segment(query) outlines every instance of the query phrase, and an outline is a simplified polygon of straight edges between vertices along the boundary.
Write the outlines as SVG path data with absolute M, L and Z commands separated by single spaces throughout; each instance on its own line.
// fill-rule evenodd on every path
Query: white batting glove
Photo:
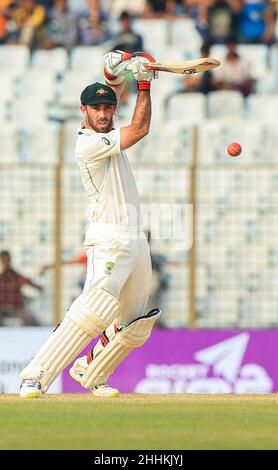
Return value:
M 128 53 L 120 50 L 116 50 L 106 53 L 103 58 L 105 66 L 104 67 L 104 73 L 107 84 L 112 85 L 117 85 L 121 84 L 124 80 L 125 76 L 129 71 L 127 67 L 129 67 L 132 56 Z
M 130 67 L 133 74 L 135 80 L 139 82 L 143 81 L 147 81 L 149 82 L 153 79 L 155 78 L 155 72 L 146 70 L 142 63 L 145 62 L 150 62 L 143 57 L 136 57 L 131 60 L 131 62 Z
M 136 52 L 132 54 L 133 58 L 131 60 L 129 67 L 133 73 L 133 75 L 138 84 L 138 91 L 150 91 L 150 86 L 152 79 L 158 78 L 158 74 L 156 71 L 148 70 L 144 67 L 143 63 L 152 63 L 156 60 L 149 54 L 145 52 Z

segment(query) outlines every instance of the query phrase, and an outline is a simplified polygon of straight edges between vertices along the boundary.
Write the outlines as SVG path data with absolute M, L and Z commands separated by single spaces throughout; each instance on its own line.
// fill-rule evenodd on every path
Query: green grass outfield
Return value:
M 13 395 L 1 395 L 0 400 L 0 449 L 7 449 L 125 449 L 150 450 L 187 449 L 278 449 L 278 395 L 142 395 L 138 394 L 121 396 L 113 399 L 98 399 L 89 394 L 77 395 L 50 395 L 37 399 L 22 399 Z

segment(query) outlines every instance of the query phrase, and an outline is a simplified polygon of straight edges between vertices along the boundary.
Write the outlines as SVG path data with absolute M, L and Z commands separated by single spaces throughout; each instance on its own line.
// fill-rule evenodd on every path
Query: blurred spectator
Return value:
M 109 17 L 107 13 L 101 8 L 100 4 L 100 0 L 87 0 L 87 9 L 80 13 L 78 22 L 79 30 L 80 43 L 87 46 L 94 45 L 98 45 L 103 43 L 111 38 L 111 34 L 109 30 Z
M 11 20 L 12 14 L 12 10 L 15 5 L 16 0 L 0 0 L 0 44 L 4 44 L 9 41 L 10 32 L 14 29 L 13 23 Z
M 197 29 L 202 34 L 204 41 L 208 41 L 211 43 L 224 43 L 231 35 L 236 33 L 237 29 L 237 20 L 240 7 L 240 0 L 203 0 L 199 2 L 198 8 Z
M 71 259 L 67 260 L 62 260 L 61 262 L 61 266 L 78 265 L 80 265 L 84 267 L 84 274 L 79 278 L 77 282 L 78 287 L 82 292 L 85 282 L 86 278 L 87 262 L 87 258 L 86 254 L 82 253 L 82 254 L 76 256 Z M 53 269 L 54 269 L 55 265 L 55 263 L 49 263 L 51 264 L 43 265 L 41 268 L 39 273 L 40 275 L 44 275 L 48 270 Z
M 5 43 L 8 35 L 7 23 L 7 19 L 5 15 L 4 14 L 0 14 L 0 44 L 1 44 Z
M 273 0 L 275 13 L 275 19 L 274 34 L 276 45 L 278 41 L 278 0 Z
M 128 11 L 131 16 L 134 17 L 142 17 L 144 12 L 145 4 L 145 0 L 137 0 L 133 2 L 129 0 L 114 0 L 111 4 L 111 9 L 109 9 L 110 13 L 112 17 L 117 18 L 120 16 L 123 11 Z
M 38 320 L 25 308 L 24 301 L 24 296 L 21 291 L 21 289 L 24 285 L 28 285 L 42 292 L 42 288 L 33 282 L 28 278 L 15 271 L 12 267 L 11 262 L 11 254 L 7 251 L 0 251 L 0 259 L 2 266 L 2 271 L 0 275 L 0 324 L 5 324 L 5 319 L 10 319 L 17 318 L 21 320 L 24 325 L 39 325 Z
M 119 49 L 131 53 L 138 51 L 143 51 L 144 49 L 143 43 L 143 39 L 141 35 L 134 32 L 132 28 L 132 18 L 128 11 L 123 11 L 120 16 L 119 20 L 121 27 L 120 31 L 113 39 L 113 45 L 110 49 Z
M 51 11 L 50 10 L 53 8 L 55 1 L 56 0 L 39 0 L 35 3 L 41 4 L 45 9 L 47 13 Z
M 275 9 L 274 4 L 271 5 L 267 0 L 238 0 L 241 4 L 238 20 L 239 34 L 238 38 L 239 42 L 248 43 L 261 43 L 272 44 L 275 39 Z
M 49 14 L 49 18 L 47 23 L 46 28 L 47 37 L 44 42 L 44 47 L 48 49 L 61 46 L 69 49 L 77 44 L 78 38 L 78 33 L 77 14 L 69 10 L 67 0 L 55 0 L 54 5 Z
M 241 0 L 181 0 L 176 4 L 175 13 L 176 17 L 180 16 L 190 18 L 194 21 L 196 29 L 202 37 L 204 42 L 217 43 L 223 43 L 237 28 L 237 17 L 240 6 L 238 3 Z
M 196 20 L 198 18 L 199 12 L 199 0 L 181 0 L 181 2 L 176 4 L 176 15 L 184 15 L 188 17 L 192 18 Z
M 9 32 L 8 31 L 8 14 L 2 10 L 0 10 L 0 44 L 4 44 L 7 40 Z
M 87 8 L 87 0 L 69 0 L 69 9 L 72 11 L 78 12 L 79 13 L 83 11 Z
M 221 66 L 213 70 L 213 84 L 217 90 L 237 90 L 241 92 L 244 96 L 248 96 L 251 93 L 254 80 L 252 78 L 250 72 L 249 63 L 237 53 L 236 46 L 236 42 L 234 38 L 230 38 L 226 43 L 227 53 L 221 64 Z
M 144 12 L 144 17 L 149 19 L 158 18 L 162 18 L 168 16 L 173 16 L 175 13 L 176 4 L 175 0 L 146 0 L 146 2 Z
M 17 0 L 0 0 L 0 11 L 1 13 L 8 9 L 14 4 L 15 4 Z
M 13 12 L 12 18 L 14 22 L 15 26 L 15 30 L 13 34 L 13 39 L 20 44 L 26 45 L 32 48 L 40 46 L 43 36 L 43 29 L 42 27 L 46 19 L 46 13 L 45 9 L 41 4 L 37 4 L 35 0 L 19 0 L 18 5 Z

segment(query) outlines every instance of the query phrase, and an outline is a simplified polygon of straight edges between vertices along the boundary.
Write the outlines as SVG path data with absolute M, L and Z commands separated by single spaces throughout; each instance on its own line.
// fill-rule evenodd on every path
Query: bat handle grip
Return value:
M 132 61 L 127 65 L 126 70 L 133 72 L 134 73 L 136 73 L 138 70 L 138 65 L 137 61 L 133 61 L 132 63 Z
M 149 62 L 141 62 L 141 63 L 147 72 L 153 70 L 153 76 L 154 79 L 158 79 L 158 72 L 154 69 L 152 69 L 151 63 Z M 130 64 L 127 65 L 126 70 L 136 73 L 138 70 L 138 63 L 135 61 L 131 61 Z

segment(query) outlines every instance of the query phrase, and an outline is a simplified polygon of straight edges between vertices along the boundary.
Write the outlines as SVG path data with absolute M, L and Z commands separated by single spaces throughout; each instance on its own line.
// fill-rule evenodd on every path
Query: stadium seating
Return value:
M 53 101 L 55 98 L 56 89 L 55 82 L 55 72 L 50 70 L 43 74 L 41 72 L 38 68 L 31 68 L 18 80 L 17 91 L 17 97 L 24 97 L 24 100 L 30 99 L 34 103 L 47 103 Z
M 32 70 L 36 70 L 41 73 L 41 77 L 45 74 L 49 74 L 51 72 L 53 75 L 63 73 L 68 67 L 68 56 L 67 51 L 63 48 L 55 48 L 51 50 L 47 50 L 39 49 L 34 51 L 32 56 L 31 61 Z
M 144 39 L 144 46 L 147 51 L 155 57 L 160 57 L 160 51 L 164 49 L 165 46 L 169 45 L 169 41 L 170 33 L 169 26 L 168 22 L 164 19 L 151 19 L 146 22 L 144 19 L 135 19 L 133 23 L 133 30 L 141 35 Z
M 12 121 L 20 126 L 22 123 L 26 124 L 30 124 L 42 123 L 46 122 L 48 118 L 47 109 L 46 103 L 40 101 L 34 102 L 34 101 L 31 95 L 18 98 L 12 102 L 9 108 L 9 115 Z
M 273 74 L 276 88 L 276 92 L 278 88 L 278 49 L 277 44 L 275 44 L 270 47 L 269 56 L 269 64 L 270 72 Z
M 18 157 L 20 163 L 36 163 L 40 165 L 44 164 L 49 165 L 57 163 L 58 159 L 58 149 L 59 127 L 51 123 L 46 122 L 42 123 L 37 122 L 20 128 L 19 133 Z
M 259 121 L 263 121 L 271 123 L 275 122 L 277 118 L 278 114 L 278 94 L 261 95 L 257 95 L 253 94 L 247 98 L 247 111 L 249 116 Z
M 269 69 L 268 54 L 268 49 L 267 45 L 263 44 L 246 44 L 238 46 L 238 52 L 245 60 L 249 62 L 251 75 L 254 79 L 259 81 L 262 77 L 263 78 Z
M 3 126 L 0 125 L 0 130 L 1 152 L 1 164 L 5 164 L 18 163 L 17 156 L 17 150 L 18 140 L 17 127 L 13 124 L 7 123 Z
M 168 110 L 166 110 L 167 116 L 169 120 L 175 120 L 178 118 L 179 123 L 185 124 L 189 124 L 193 125 L 202 123 L 206 116 L 206 100 L 205 96 L 201 93 L 179 93 L 172 96 L 169 100 L 168 106 Z
M 237 91 L 233 90 L 224 90 L 220 91 L 210 92 L 208 95 L 208 117 L 211 118 L 227 117 L 240 118 L 244 116 L 244 99 L 241 93 Z
M 11 79 L 17 77 L 21 76 L 29 65 L 30 55 L 29 49 L 27 46 L 19 45 L 0 45 L 0 62 L 1 66 L 0 71 L 0 75 L 8 73 Z
M 157 61 L 161 62 L 162 61 L 172 61 L 174 62 L 186 59 L 190 53 L 182 48 L 172 44 L 167 44 L 160 47 L 159 50 L 154 53 L 154 57 Z M 160 82 L 160 86 L 163 86 L 166 81 L 167 81 L 173 84 L 173 80 L 175 79 L 175 76 L 171 75 L 172 74 L 160 72 L 159 76 L 164 78 Z
M 107 49 L 103 46 L 77 46 L 72 49 L 70 56 L 70 66 L 72 70 L 81 75 L 91 76 L 91 80 L 94 81 L 98 80 L 101 75 L 102 77 L 103 67 L 103 56 Z
M 184 51 L 193 55 L 197 58 L 203 41 L 200 35 L 196 29 L 194 21 L 190 18 L 185 18 L 181 19 L 178 19 L 172 22 L 171 27 L 170 34 L 171 40 L 170 38 L 171 43 L 179 48 L 179 49 Z M 177 58 L 171 55 L 171 59 L 173 57 L 174 62 Z
M 268 49 L 267 62 L 263 61 L 263 66 L 265 66 L 264 74 L 262 73 L 259 80 L 257 80 L 255 88 L 255 93 L 270 94 L 274 93 L 278 91 L 278 49 L 275 44 Z
M 7 116 L 8 112 L 8 110 L 5 103 L 6 102 L 2 103 L 0 101 L 0 126 L 5 126 L 7 124 L 8 120 Z
M 15 85 L 13 77 L 12 78 L 7 70 L 6 73 L 0 73 L 0 86 L 1 90 L 0 99 L 0 106 L 5 104 L 5 102 L 10 101 L 13 99 L 15 92 Z

